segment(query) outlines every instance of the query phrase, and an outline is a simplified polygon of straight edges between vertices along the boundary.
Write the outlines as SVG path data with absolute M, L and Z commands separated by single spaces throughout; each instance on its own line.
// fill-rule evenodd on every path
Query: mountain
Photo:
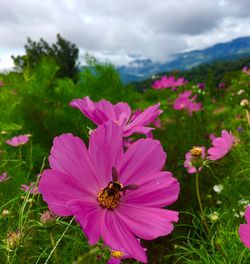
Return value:
M 240 59 L 238 58 L 250 57 L 250 37 L 241 37 L 225 43 L 220 43 L 210 47 L 202 50 L 198 50 L 176 54 L 174 55 L 172 60 L 164 63 L 156 63 L 149 59 L 137 59 L 132 62 L 127 66 L 118 67 L 118 70 L 124 83 L 127 83 L 136 81 L 140 81 L 150 77 L 156 74 L 168 71 L 181 70 L 189 70 L 194 67 L 203 64 L 209 63 L 215 61 L 224 61 L 231 60 L 229 61 Z

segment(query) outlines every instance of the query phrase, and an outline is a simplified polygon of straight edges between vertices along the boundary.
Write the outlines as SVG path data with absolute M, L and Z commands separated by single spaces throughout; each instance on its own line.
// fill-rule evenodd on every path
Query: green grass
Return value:
M 20 185 L 36 181 L 38 173 L 48 166 L 47 157 L 51 147 L 53 138 L 57 135 L 69 132 L 81 137 L 87 144 L 89 128 L 96 127 L 77 110 L 68 106 L 72 99 L 89 95 L 92 99 L 99 100 L 104 98 L 114 103 L 120 101 L 128 102 L 134 110 L 138 108 L 143 109 L 160 101 L 164 112 L 161 116 L 162 127 L 153 132 L 155 138 L 160 140 L 168 156 L 165 168 L 172 171 L 181 184 L 181 190 L 179 200 L 169 208 L 180 211 L 180 220 L 171 235 L 154 240 L 141 242 L 148 248 L 149 263 L 231 264 L 250 263 L 250 252 L 240 241 L 238 234 L 239 225 L 245 221 L 243 215 L 246 204 L 250 203 L 250 189 L 249 126 L 246 115 L 247 108 L 240 107 L 240 101 L 245 98 L 249 98 L 249 88 L 250 76 L 239 73 L 237 79 L 231 79 L 231 84 L 227 89 L 214 92 L 215 87 L 208 87 L 201 93 L 191 82 L 184 88 L 179 88 L 178 91 L 192 89 L 204 106 L 204 110 L 191 116 L 183 111 L 176 111 L 170 106 L 177 93 L 170 90 L 155 91 L 150 88 L 140 95 L 131 87 L 123 87 L 114 69 L 110 66 L 98 66 L 96 75 L 86 71 L 75 84 L 71 79 L 55 79 L 57 67 L 45 61 L 37 68 L 23 73 L 11 73 L 0 76 L 5 85 L 0 91 L 0 174 L 6 170 L 11 179 L 0 184 L 0 263 L 68 263 L 106 263 L 109 257 L 109 250 L 103 247 L 102 242 L 94 246 L 89 246 L 81 229 L 72 218 L 58 218 L 49 226 L 42 225 L 40 221 L 41 214 L 48 209 L 41 196 L 20 191 Z M 222 129 L 230 130 L 237 138 L 237 143 L 225 157 L 203 168 L 199 176 L 201 199 L 209 231 L 205 229 L 197 200 L 195 186 L 195 175 L 188 174 L 183 166 L 185 153 L 196 145 L 202 145 L 208 148 L 212 145 L 207 135 L 214 132 L 218 137 Z M 29 143 L 19 148 L 14 148 L 5 144 L 5 141 L 15 135 L 28 133 L 32 135 Z M 6 238 L 15 231 L 18 237 L 18 229 L 21 235 L 10 245 Z M 218 194 L 213 189 L 214 185 L 223 184 L 223 190 Z M 217 211 L 218 219 L 211 220 L 211 215 Z M 4 216 L 2 210 L 8 210 L 9 214 Z M 246 91 L 240 95 L 236 94 L 242 89 Z M 124 263 L 136 263 L 127 259 Z M 238 132 L 237 127 L 243 128 L 242 132 Z

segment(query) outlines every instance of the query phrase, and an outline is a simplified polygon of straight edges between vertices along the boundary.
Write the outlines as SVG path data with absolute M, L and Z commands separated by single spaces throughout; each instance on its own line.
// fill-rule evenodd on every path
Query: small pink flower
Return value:
M 186 153 L 185 158 L 184 167 L 187 168 L 188 172 L 188 173 L 192 174 L 197 172 L 197 167 L 199 172 L 200 171 L 202 170 L 202 163 L 205 158 L 206 154 L 205 147 L 201 146 L 202 147 L 197 146 L 193 148 L 193 149 Z M 201 151 L 200 155 L 196 155 L 192 154 L 192 150 L 196 149 L 195 148 L 199 149 Z M 199 166 L 196 165 L 199 164 Z
M 88 118 L 92 121 L 98 126 L 104 123 L 110 119 L 123 129 L 123 136 L 126 137 L 136 133 L 146 134 L 155 128 L 146 127 L 155 120 L 163 111 L 159 109 L 160 105 L 159 103 L 155 105 L 149 107 L 145 110 L 139 114 L 140 109 L 133 116 L 130 106 L 126 103 L 121 102 L 115 105 L 111 104 L 109 101 L 103 100 L 96 102 L 91 101 L 88 96 L 81 99 L 76 99 L 71 102 L 70 105 L 71 106 L 78 109 Z
M 225 83 L 219 83 L 218 88 L 223 89 L 226 87 Z
M 4 182 L 10 179 L 10 178 L 7 173 L 8 172 L 3 172 L 0 176 L 0 183 L 3 182 Z
M 250 206 L 248 206 L 245 213 L 245 218 L 247 222 L 246 224 L 241 224 L 239 230 L 239 235 L 241 240 L 244 244 L 246 247 L 250 249 Z
M 29 192 L 29 190 L 31 194 L 37 195 L 39 194 L 38 187 L 37 185 L 36 187 L 36 182 L 31 182 L 30 185 L 22 184 L 20 188 L 21 190 L 25 192 Z
M 49 225 L 54 223 L 57 217 L 54 213 L 48 210 L 45 211 L 41 214 L 40 221 L 43 225 Z
M 205 84 L 203 83 L 198 83 L 197 86 L 200 90 L 204 90 L 205 88 Z
M 216 137 L 218 138 L 213 139 L 212 144 L 214 146 L 208 149 L 208 154 L 211 156 L 208 156 L 208 159 L 213 160 L 217 160 L 223 157 L 229 152 L 232 147 L 234 142 L 234 138 L 231 132 L 225 131 L 227 130 L 222 130 L 221 137 Z
M 164 76 L 159 80 L 156 80 L 152 85 L 153 88 L 156 89 L 174 88 L 185 85 L 187 82 L 184 78 L 180 78 L 176 79 L 175 78 L 174 76 L 168 76 L 170 77 Z
M 70 134 L 64 134 L 55 138 L 49 157 L 50 169 L 44 170 L 39 183 L 39 189 L 50 210 L 60 216 L 74 216 L 89 240 L 89 244 L 96 244 L 101 237 L 105 244 L 111 248 L 123 252 L 141 262 L 146 263 L 147 259 L 144 249 L 138 241 L 138 238 L 149 240 L 169 234 L 173 231 L 173 222 L 178 222 L 178 212 L 170 210 L 162 209 L 177 200 L 179 191 L 179 184 L 170 171 L 162 171 L 166 160 L 166 155 L 159 141 L 150 139 L 141 139 L 135 142 L 124 153 L 123 144 L 123 133 L 122 128 L 112 121 L 108 121 L 90 134 L 88 149 L 81 139 Z
M 27 135 L 18 135 L 20 136 L 16 136 L 12 138 L 9 140 L 5 141 L 6 144 L 16 147 L 26 144 L 29 140 L 29 136 Z
M 188 111 L 191 116 L 193 112 L 197 112 L 198 111 L 203 110 L 202 105 L 202 104 L 198 102 L 194 102 L 197 96 L 193 96 L 191 99 L 190 96 L 192 95 L 192 91 L 188 90 L 181 93 L 179 94 L 174 103 L 173 108 L 176 110 L 180 110 L 184 109 Z
M 246 73 L 246 74 L 250 75 L 250 68 L 249 70 L 247 66 L 245 66 L 244 68 L 243 66 L 242 72 Z
M 0 80 L 0 87 L 3 87 L 4 85 L 4 84 L 2 80 Z

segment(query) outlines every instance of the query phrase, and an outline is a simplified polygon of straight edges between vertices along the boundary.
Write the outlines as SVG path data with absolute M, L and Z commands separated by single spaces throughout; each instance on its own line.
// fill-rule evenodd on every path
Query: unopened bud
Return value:
M 20 243 L 21 239 L 21 233 L 19 229 L 16 231 L 12 231 L 8 232 L 7 236 L 6 243 L 8 249 L 13 249 L 17 247 Z
M 41 216 L 40 218 L 40 222 L 44 225 L 46 226 L 50 225 L 55 222 L 57 216 L 52 212 L 47 210 L 48 211 L 44 211 Z

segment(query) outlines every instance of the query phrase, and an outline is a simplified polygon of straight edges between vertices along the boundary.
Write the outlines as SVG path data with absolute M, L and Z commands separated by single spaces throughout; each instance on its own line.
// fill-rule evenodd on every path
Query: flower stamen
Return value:
M 200 157 L 202 154 L 202 149 L 203 148 L 194 146 L 190 151 L 193 157 Z
M 124 253 L 120 251 L 114 250 L 111 251 L 111 256 L 115 258 L 120 258 L 124 256 Z

